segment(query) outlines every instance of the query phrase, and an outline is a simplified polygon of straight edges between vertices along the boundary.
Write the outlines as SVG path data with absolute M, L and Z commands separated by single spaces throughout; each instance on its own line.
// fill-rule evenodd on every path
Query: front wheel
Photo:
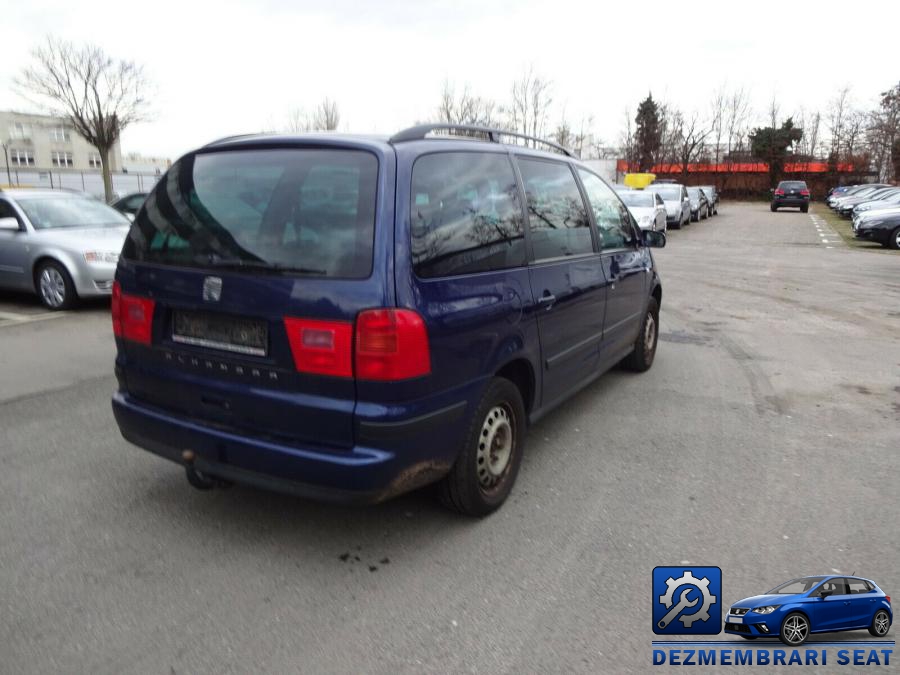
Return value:
M 794 647 L 801 645 L 808 638 L 810 626 L 808 620 L 805 615 L 798 613 L 792 613 L 787 616 L 782 624 L 779 638 L 784 644 Z
M 54 261 L 46 261 L 40 265 L 36 272 L 35 277 L 38 293 L 43 304 L 50 310 L 64 310 L 70 308 L 77 301 L 77 295 L 73 281 L 67 270 L 60 264 Z
M 648 302 L 648 306 L 631 354 L 623 360 L 622 364 L 628 369 L 637 372 L 645 372 L 652 366 L 658 341 L 659 309 L 656 299 L 652 296 Z
M 900 227 L 897 227 L 890 235 L 887 244 L 889 248 L 896 250 L 900 249 Z
M 869 628 L 870 634 L 876 637 L 884 637 L 888 633 L 890 626 L 890 618 L 886 610 L 881 609 L 876 612 Z
M 480 403 L 473 416 L 465 440 L 465 444 L 449 473 L 439 485 L 439 495 L 444 505 L 461 513 L 472 516 L 486 516 L 500 507 L 508 496 L 516 479 L 523 453 L 526 428 L 524 403 L 519 388 L 506 378 L 495 377 L 488 384 Z

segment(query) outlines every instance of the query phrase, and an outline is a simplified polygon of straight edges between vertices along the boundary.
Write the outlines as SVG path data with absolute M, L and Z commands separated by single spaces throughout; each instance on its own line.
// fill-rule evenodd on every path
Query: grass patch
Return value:
M 888 249 L 883 247 L 878 243 L 856 238 L 853 232 L 851 220 L 843 218 L 829 208 L 826 204 L 814 203 L 811 206 L 813 212 L 822 218 L 831 227 L 838 233 L 846 244 L 853 248 L 877 252 L 888 253 L 892 252 Z

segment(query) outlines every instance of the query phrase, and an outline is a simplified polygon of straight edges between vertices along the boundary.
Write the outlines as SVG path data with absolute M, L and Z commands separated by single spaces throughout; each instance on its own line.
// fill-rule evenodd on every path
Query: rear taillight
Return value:
M 374 309 L 362 311 L 358 316 L 356 323 L 355 370 L 357 378 L 365 380 L 391 381 L 419 377 L 430 373 L 430 355 L 427 331 L 423 320 L 416 312 L 404 309 Z
M 886 601 L 890 604 L 891 600 L 890 596 L 885 596 Z
M 776 189 L 774 194 L 779 196 L 784 195 L 784 191 L 781 189 Z
M 284 317 L 285 326 L 296 369 L 300 372 L 349 378 L 353 376 L 352 365 L 352 348 L 353 326 L 351 322 L 333 321 L 325 321 Z
M 113 284 L 111 310 L 114 335 L 132 341 L 147 345 L 152 344 L 152 325 L 155 301 L 149 298 L 122 293 L 118 280 Z

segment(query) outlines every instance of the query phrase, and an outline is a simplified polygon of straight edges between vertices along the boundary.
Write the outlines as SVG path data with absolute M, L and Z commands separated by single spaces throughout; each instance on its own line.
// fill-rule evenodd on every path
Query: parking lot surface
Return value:
M 651 668 L 651 568 L 687 562 L 722 567 L 725 606 L 796 576 L 837 571 L 871 577 L 891 596 L 900 595 L 900 543 L 897 533 L 900 418 L 900 258 L 847 247 L 808 214 L 769 211 L 768 203 L 725 203 L 718 216 L 670 233 L 668 247 L 655 252 L 664 284 L 660 342 L 654 367 L 643 376 L 613 370 L 532 428 L 521 473 L 511 498 L 497 514 L 476 522 L 440 509 L 426 491 L 368 508 L 335 507 L 240 487 L 205 493 L 189 488 L 182 470 L 122 441 L 109 408 L 114 350 L 107 305 L 101 303 L 51 317 L 27 296 L 0 296 L 0 671 L 13 673 L 482 672 L 646 672 Z M 867 633 L 831 634 L 828 639 L 870 638 Z

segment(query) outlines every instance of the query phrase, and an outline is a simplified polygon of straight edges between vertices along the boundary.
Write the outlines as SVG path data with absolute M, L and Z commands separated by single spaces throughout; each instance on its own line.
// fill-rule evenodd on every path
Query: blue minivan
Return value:
M 509 494 L 520 466 L 527 426 L 619 362 L 638 372 L 651 367 L 657 343 L 661 285 L 649 248 L 666 245 L 663 232 L 641 231 L 610 186 L 567 150 L 547 141 L 480 127 L 424 124 L 388 137 L 324 135 L 230 137 L 181 157 L 158 182 L 136 215 L 118 264 L 112 306 L 118 388 L 111 403 L 121 432 L 132 443 L 184 466 L 191 484 L 202 489 L 236 482 L 315 498 L 373 503 L 436 482 L 444 504 L 468 515 L 486 515 L 500 506 Z

